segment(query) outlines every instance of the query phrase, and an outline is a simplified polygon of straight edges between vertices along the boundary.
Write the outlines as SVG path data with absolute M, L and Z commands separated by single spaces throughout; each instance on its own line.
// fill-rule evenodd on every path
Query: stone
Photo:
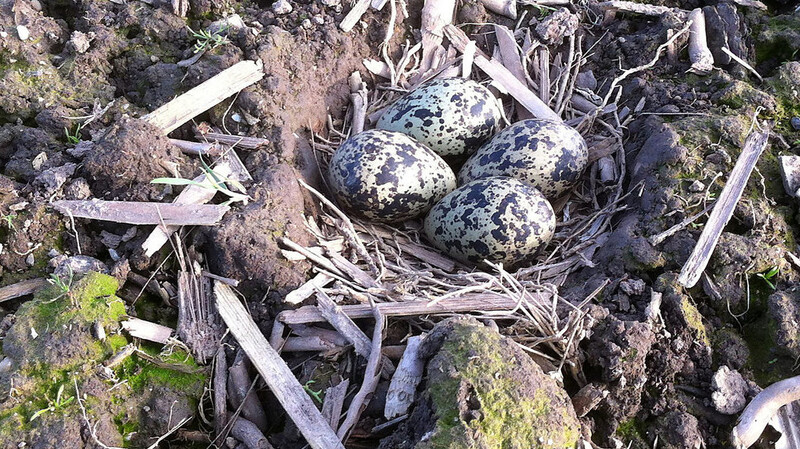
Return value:
M 272 6 L 273 12 L 278 15 L 284 15 L 292 12 L 293 8 L 291 4 L 288 0 L 277 0 Z
M 790 196 L 796 197 L 796 193 L 800 186 L 800 156 L 792 155 L 788 155 L 786 156 L 779 156 L 779 162 L 781 175 L 786 193 Z
M 747 400 L 746 396 L 749 391 L 749 387 L 746 381 L 738 371 L 732 370 L 727 366 L 722 365 L 717 371 L 712 378 L 712 401 L 715 409 L 721 413 L 731 415 L 736 414 L 743 410 L 746 404 Z

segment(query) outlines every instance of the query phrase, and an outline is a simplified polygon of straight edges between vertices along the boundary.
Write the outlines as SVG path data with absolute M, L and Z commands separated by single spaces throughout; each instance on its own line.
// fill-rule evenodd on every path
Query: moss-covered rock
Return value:
M 156 348 L 139 348 L 146 356 L 132 355 L 111 369 L 100 369 L 102 363 L 131 342 L 121 332 L 120 322 L 127 313 L 124 302 L 115 295 L 118 285 L 115 278 L 92 271 L 80 280 L 65 278 L 38 292 L 33 299 L 20 306 L 3 340 L 4 359 L 0 369 L 0 390 L 10 392 L 10 396 L 0 403 L 0 447 L 14 447 L 23 442 L 32 447 L 82 447 L 87 424 L 78 402 L 83 405 L 92 426 L 97 426 L 98 437 L 106 445 L 144 447 L 151 436 L 164 434 L 170 426 L 159 421 L 158 415 L 171 416 L 178 421 L 192 415 L 205 380 L 205 374 L 185 352 L 176 350 L 168 355 L 161 355 Z M 102 340 L 93 336 L 93 330 L 101 326 L 108 336 Z M 174 404 L 173 409 L 164 410 L 165 403 Z M 117 384 L 125 384 L 126 388 L 110 388 Z
M 437 326 L 427 340 L 427 348 L 440 347 L 428 364 L 426 389 L 415 412 L 418 418 L 422 409 L 431 413 L 424 427 L 433 431 L 410 447 L 421 449 L 495 448 L 500 449 L 573 448 L 580 435 L 580 427 L 568 395 L 520 349 L 511 341 L 473 319 L 447 321 Z M 385 441 L 382 447 L 399 447 Z

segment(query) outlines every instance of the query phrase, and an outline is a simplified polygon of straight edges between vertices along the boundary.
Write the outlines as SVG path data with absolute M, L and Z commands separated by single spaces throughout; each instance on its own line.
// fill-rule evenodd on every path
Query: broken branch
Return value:
M 692 253 L 682 269 L 678 279 L 679 283 L 688 289 L 696 284 L 707 265 L 721 233 L 733 214 L 736 204 L 741 196 L 748 179 L 758 159 L 768 144 L 769 128 L 763 131 L 755 130 L 748 136 L 743 149 L 718 200 L 715 205 Z
M 140 202 L 106 201 L 96 200 L 62 200 L 53 202 L 52 206 L 62 213 L 69 216 L 138 225 L 164 225 L 171 226 L 202 225 L 209 226 L 217 224 L 230 208 L 222 205 L 189 205 Z
M 800 400 L 800 375 L 772 384 L 756 395 L 749 405 L 745 408 L 731 434 L 732 442 L 736 448 L 748 448 L 757 441 L 769 421 L 781 407 L 792 402 Z

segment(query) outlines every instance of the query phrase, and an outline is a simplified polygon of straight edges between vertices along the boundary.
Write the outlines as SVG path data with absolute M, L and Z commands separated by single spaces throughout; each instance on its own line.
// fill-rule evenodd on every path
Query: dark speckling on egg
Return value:
M 501 114 L 495 98 L 489 90 L 476 82 L 460 78 L 434 79 L 422 85 L 390 106 L 379 119 L 377 128 L 405 133 L 432 149 L 441 156 L 466 156 L 472 153 L 496 132 L 500 122 Z
M 512 178 L 504 177 L 492 177 L 471 182 L 458 188 L 446 196 L 431 209 L 424 222 L 424 232 L 428 240 L 437 248 L 462 262 L 480 264 L 485 260 L 503 263 L 507 268 L 526 261 L 553 237 L 555 226 L 555 214 L 549 202 L 536 188 Z
M 496 135 L 467 160 L 458 175 L 460 184 L 483 178 L 494 176 L 509 176 L 530 184 L 539 189 L 547 198 L 554 199 L 565 193 L 576 184 L 588 164 L 588 149 L 582 136 L 572 128 L 564 124 L 538 119 L 531 119 L 517 122 Z
M 404 134 L 380 130 L 369 130 L 355 135 L 341 144 L 332 157 L 329 166 L 329 182 L 332 193 L 339 203 L 355 215 L 372 220 L 390 223 L 410 219 L 425 213 L 439 200 L 456 187 L 455 174 L 440 156 Z

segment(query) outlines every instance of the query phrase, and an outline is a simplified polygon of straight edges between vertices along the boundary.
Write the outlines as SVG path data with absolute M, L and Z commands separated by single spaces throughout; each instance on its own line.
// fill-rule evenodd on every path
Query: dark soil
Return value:
M 268 139 L 260 149 L 237 151 L 254 179 L 246 185 L 251 202 L 235 205 L 218 226 L 187 231 L 183 236 L 191 252 L 204 254 L 208 271 L 237 280 L 254 318 L 267 336 L 285 295 L 314 275 L 311 262 L 288 262 L 282 253 L 282 237 L 308 247 L 316 243 L 303 218 L 318 214 L 318 202 L 294 180 L 299 177 L 324 191 L 312 134 L 329 135 L 328 118 L 337 130 L 347 127 L 349 96 L 347 77 L 367 58 L 382 60 L 379 49 L 387 28 L 390 10 L 370 11 L 349 35 L 337 28 L 350 6 L 332 0 L 291 2 L 294 11 L 278 16 L 268 2 L 192 0 L 186 20 L 175 15 L 167 2 L 79 0 L 0 0 L 0 286 L 50 275 L 49 258 L 82 253 L 110 266 L 126 267 L 162 286 L 173 282 L 176 265 L 167 248 L 148 259 L 139 248 L 151 229 L 65 218 L 47 205 L 58 198 L 172 202 L 180 187 L 149 183 L 159 177 L 193 178 L 202 172 L 198 158 L 184 155 L 159 131 L 141 119 L 144 115 L 241 60 L 261 60 L 265 78 L 168 135 L 193 141 L 199 128 Z M 720 69 L 705 77 L 691 75 L 685 50 L 673 65 L 663 57 L 651 68 L 624 80 L 618 109 L 645 106 L 625 130 L 625 208 L 615 215 L 611 232 L 586 266 L 569 275 L 559 293 L 577 305 L 604 282 L 609 284 L 587 309 L 596 324 L 579 344 L 578 366 L 563 370 L 563 387 L 547 386 L 573 398 L 588 383 L 607 393 L 580 419 L 580 432 L 600 447 L 652 448 L 655 439 L 667 448 L 726 448 L 737 415 L 717 411 L 712 400 L 714 374 L 725 366 L 759 388 L 796 373 L 795 361 L 800 355 L 800 269 L 785 253 L 798 253 L 798 204 L 782 190 L 777 156 L 800 153 L 800 132 L 789 124 L 800 112 L 800 63 L 794 62 L 800 43 L 800 17 L 789 0 L 772 1 L 767 12 L 711 0 L 655 0 L 646 3 L 690 9 L 704 7 L 712 46 Z M 196 417 L 186 426 L 207 435 L 212 429 L 197 418 L 197 403 L 208 401 L 175 386 L 151 385 L 128 398 L 107 392 L 113 383 L 88 373 L 79 387 L 92 405 L 96 436 L 106 444 L 146 447 L 184 417 Z M 690 290 L 677 285 L 677 275 L 695 245 L 707 215 L 654 246 L 650 238 L 702 210 L 723 188 L 758 109 L 774 126 L 774 135 L 716 248 L 702 282 Z M 607 25 L 595 9 L 581 7 L 583 49 L 593 48 L 580 72 L 601 97 L 622 68 L 647 64 L 668 33 L 683 26 L 678 16 L 649 17 L 620 13 Z M 52 368 L 61 360 L 86 359 L 85 371 L 100 362 L 90 350 L 91 329 L 41 331 L 40 341 L 31 343 L 29 329 L 13 325 L 21 304 L 35 300 L 28 297 L 2 304 L 3 356 L 18 363 L 19 371 L 0 375 L 1 392 L 31 378 L 29 362 Z M 42 395 L 24 405 L 28 416 L 3 414 L 18 407 L 12 398 L 0 403 L 1 441 L 36 447 L 98 447 L 73 401 L 63 415 L 47 412 L 31 423 L 31 413 L 49 405 Z M 380 406 L 387 387 L 384 381 L 348 447 L 415 447 L 440 417 L 426 392 L 405 424 L 376 435 L 369 430 L 382 421 Z M 361 381 L 362 359 L 334 352 L 323 357 L 286 356 L 302 383 L 314 379 L 316 390 L 335 383 L 342 372 L 352 376 L 351 389 Z M 123 277 L 118 295 L 126 302 L 126 313 L 175 327 L 175 297 L 164 300 Z M 246 27 L 227 30 L 229 43 L 210 50 L 192 65 L 178 64 L 194 55 L 195 38 L 187 27 L 198 31 L 236 12 Z M 268 436 L 276 448 L 301 448 L 305 442 L 260 382 L 256 393 L 265 405 L 271 425 Z M 389 54 L 397 62 L 405 42 L 418 40 L 422 1 L 408 3 L 409 18 L 399 15 Z M 515 27 L 515 22 L 490 13 L 478 2 L 466 1 L 455 16 L 458 23 L 496 22 Z M 420 391 L 459 376 L 453 360 L 434 356 Z M 385 344 L 400 344 L 407 334 L 431 328 L 429 322 L 391 322 Z M 500 352 L 521 359 L 510 377 L 542 377 L 541 369 L 514 346 Z M 761 82 L 717 50 L 726 34 L 728 48 L 753 64 L 766 81 Z M 464 384 L 455 407 L 467 423 L 481 413 Z M 662 295 L 661 316 L 653 323 L 644 315 L 654 293 Z M 535 31 L 541 11 L 519 5 L 528 14 L 521 27 Z M 481 46 L 491 41 L 490 28 L 467 26 Z M 64 377 L 42 390 L 12 387 L 53 397 Z M 522 383 L 521 397 L 531 396 L 539 383 Z M 137 362 L 125 375 L 140 375 L 148 365 Z M 370 75 L 366 80 L 371 90 L 384 80 Z M 466 436 L 459 447 L 482 447 Z M 174 436 L 163 447 L 181 447 Z M 226 348 L 230 364 L 236 351 Z M 764 279 L 774 266 L 778 274 Z

